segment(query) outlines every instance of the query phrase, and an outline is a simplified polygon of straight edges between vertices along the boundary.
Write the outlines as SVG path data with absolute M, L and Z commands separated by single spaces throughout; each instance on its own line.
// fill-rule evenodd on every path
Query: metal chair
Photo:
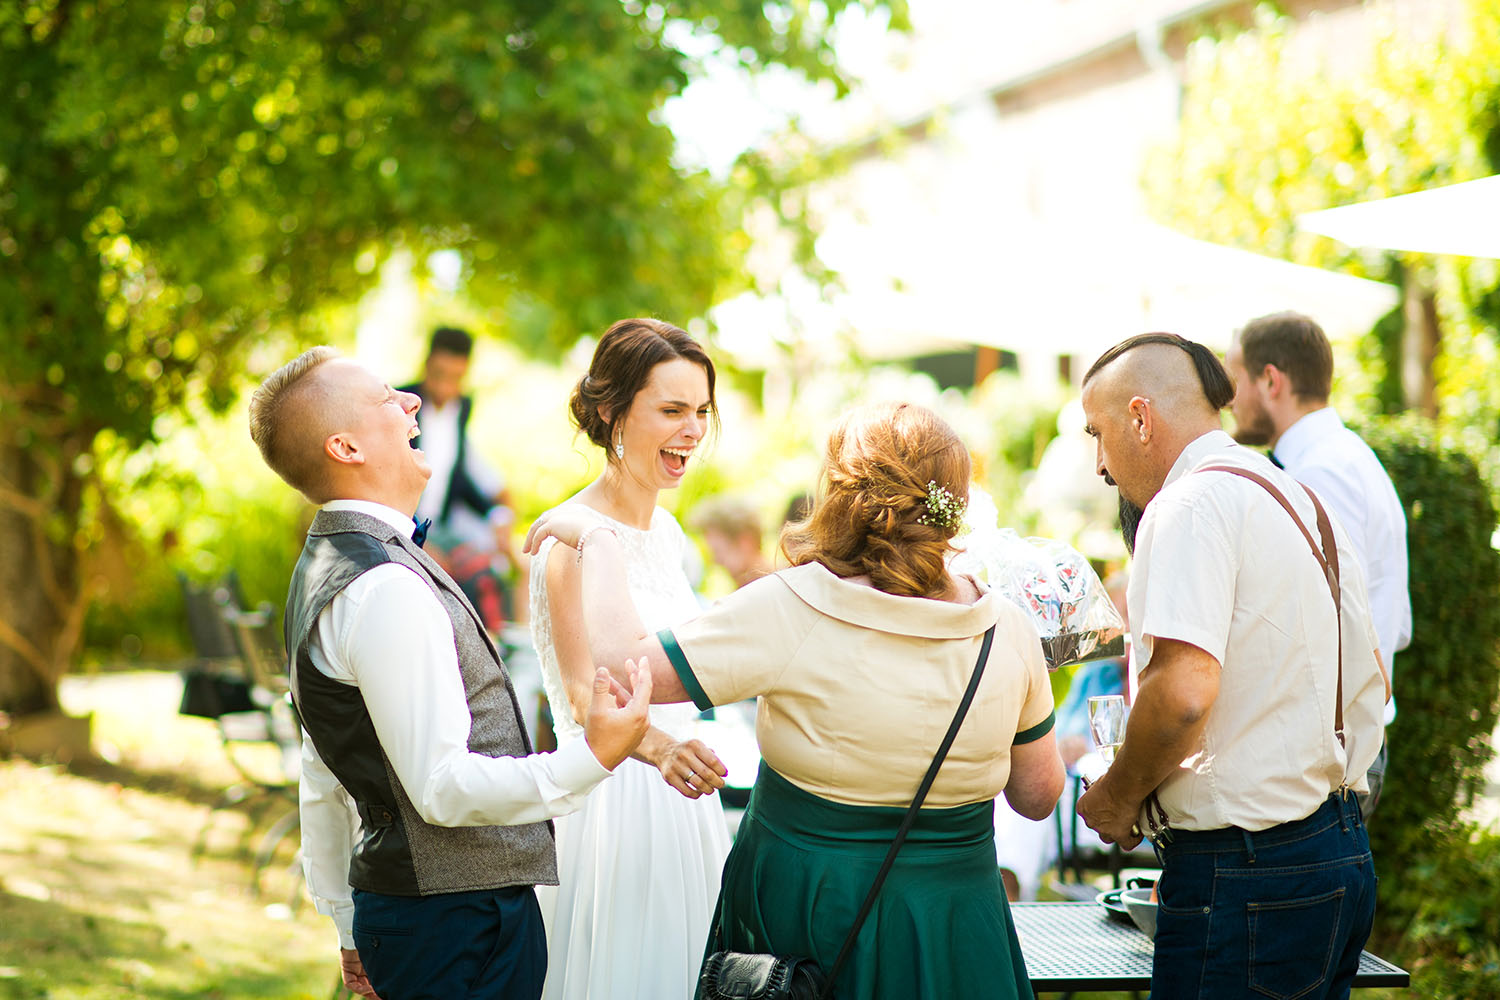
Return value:
M 233 633 L 236 646 L 260 710 L 252 731 L 236 738 L 272 743 L 279 751 L 281 763 L 281 781 L 259 785 L 263 791 L 290 799 L 290 804 L 268 828 L 252 858 L 252 889 L 257 897 L 280 893 L 288 907 L 295 910 L 305 898 L 301 873 L 300 816 L 297 801 L 297 785 L 301 755 L 301 727 L 290 694 L 284 644 L 271 607 L 264 605 L 252 613 L 226 608 L 223 613 Z M 272 879 L 271 872 L 281 872 L 280 880 Z
M 1125 855 L 1117 843 L 1103 849 L 1096 846 L 1079 846 L 1077 834 L 1081 823 L 1075 808 L 1082 791 L 1082 777 L 1069 771 L 1063 796 L 1053 814 L 1057 840 L 1056 877 L 1050 887 L 1060 895 L 1072 900 L 1092 902 L 1100 891 L 1089 880 L 1086 873 L 1092 871 L 1106 871 L 1110 877 L 1112 888 L 1121 888 L 1121 872 L 1125 865 Z
M 184 674 L 183 712 L 215 720 L 226 757 L 242 779 L 226 789 L 212 809 L 234 808 L 250 811 L 251 821 L 242 838 L 241 848 L 252 861 L 252 887 L 257 895 L 268 894 L 267 875 L 288 839 L 298 837 L 297 781 L 300 764 L 300 726 L 290 702 L 282 643 L 273 608 L 264 603 L 253 611 L 243 610 L 237 581 L 232 574 L 214 585 L 202 587 L 182 578 L 185 608 L 197 658 Z M 290 882 L 285 901 L 294 909 L 302 900 L 300 877 Z M 194 849 L 195 857 L 204 853 L 213 819 L 203 827 Z M 260 749 L 268 745 L 277 749 L 277 764 L 268 766 Z M 252 841 L 272 808 L 276 815 L 252 849 Z M 300 869 L 300 843 L 287 867 Z

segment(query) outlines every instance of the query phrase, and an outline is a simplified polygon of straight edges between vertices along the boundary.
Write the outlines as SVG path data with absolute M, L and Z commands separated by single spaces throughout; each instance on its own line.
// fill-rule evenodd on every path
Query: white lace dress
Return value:
M 690 801 L 666 784 L 657 768 L 629 758 L 591 794 L 578 812 L 556 820 L 560 886 L 537 888 L 548 937 L 548 967 L 543 1000 L 604 1000 L 608 998 L 689 999 L 694 993 L 730 838 L 718 795 Z M 700 609 L 682 568 L 687 539 L 672 514 L 658 507 L 647 532 L 598 515 L 618 533 L 626 559 L 628 591 L 645 626 L 653 632 L 691 618 Z M 555 540 L 548 539 L 533 560 L 531 571 L 531 627 L 559 745 L 583 737 L 569 705 L 552 638 L 545 566 Z M 690 704 L 651 706 L 652 725 L 678 738 L 692 737 L 698 711 Z

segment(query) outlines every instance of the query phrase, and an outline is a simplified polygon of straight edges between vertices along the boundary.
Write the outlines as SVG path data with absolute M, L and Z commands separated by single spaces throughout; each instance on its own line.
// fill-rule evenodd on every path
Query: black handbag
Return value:
M 699 1000 L 828 1000 L 839 973 L 852 952 L 857 934 L 868 916 L 883 885 L 973 701 L 994 640 L 995 626 L 991 626 L 984 635 L 982 646 L 972 677 L 949 728 L 908 809 L 878 873 L 830 970 L 825 976 L 814 960 L 806 957 L 788 957 L 762 953 L 752 954 L 716 950 L 707 958 L 700 973 Z

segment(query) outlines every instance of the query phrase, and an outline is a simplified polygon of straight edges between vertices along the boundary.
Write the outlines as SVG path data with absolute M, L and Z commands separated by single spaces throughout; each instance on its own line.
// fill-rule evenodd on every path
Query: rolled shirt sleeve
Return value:
M 1146 655 L 1140 659 L 1139 669 L 1149 666 L 1150 652 L 1156 638 L 1186 642 L 1209 653 L 1220 665 L 1224 663 L 1235 601 L 1236 574 L 1239 561 L 1235 551 L 1210 518 L 1184 498 L 1157 495 L 1142 518 L 1136 544 L 1137 551 L 1150 551 L 1152 570 L 1147 587 L 1145 573 L 1138 569 L 1131 577 L 1129 601 L 1131 627 Z

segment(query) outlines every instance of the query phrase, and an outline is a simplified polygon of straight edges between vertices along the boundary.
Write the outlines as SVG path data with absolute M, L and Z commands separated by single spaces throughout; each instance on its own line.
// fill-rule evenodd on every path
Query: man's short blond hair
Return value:
M 753 536 L 759 544 L 762 536 L 761 519 L 755 507 L 742 498 L 730 496 L 720 496 L 705 501 L 691 511 L 690 522 L 698 531 L 716 531 L 731 540 L 746 536 Z
M 267 465 L 291 486 L 315 503 L 326 501 L 326 469 L 322 457 L 323 430 L 327 420 L 318 419 L 317 409 L 325 400 L 310 375 L 321 365 L 340 356 L 339 352 L 328 346 L 317 346 L 306 351 L 268 376 L 253 393 L 249 408 L 249 427 L 251 436 Z

